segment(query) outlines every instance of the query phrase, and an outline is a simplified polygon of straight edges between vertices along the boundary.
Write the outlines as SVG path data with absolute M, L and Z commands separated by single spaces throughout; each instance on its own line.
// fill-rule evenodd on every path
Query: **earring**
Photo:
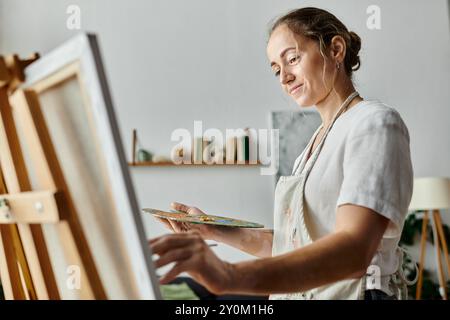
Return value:
M 340 63 L 337 63 L 336 66 L 337 70 L 341 69 L 340 68 Z

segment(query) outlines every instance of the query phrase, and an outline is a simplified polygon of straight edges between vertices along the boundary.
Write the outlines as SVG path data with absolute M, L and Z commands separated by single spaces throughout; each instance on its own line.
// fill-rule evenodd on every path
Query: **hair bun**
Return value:
M 361 39 L 355 32 L 351 31 L 349 33 L 350 37 L 350 41 L 348 49 L 349 50 L 348 55 L 348 63 L 352 70 L 355 71 L 359 69 L 360 65 L 360 63 L 359 52 L 361 48 Z
M 356 54 L 358 54 L 361 48 L 361 39 L 355 32 L 351 31 L 349 32 L 351 40 L 351 44 L 352 48 Z

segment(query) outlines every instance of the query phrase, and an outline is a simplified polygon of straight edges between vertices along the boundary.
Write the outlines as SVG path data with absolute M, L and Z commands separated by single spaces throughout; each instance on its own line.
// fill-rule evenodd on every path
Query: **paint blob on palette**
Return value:
M 222 226 L 241 228 L 264 228 L 264 225 L 256 223 L 227 217 L 211 215 L 189 215 L 185 213 L 179 212 L 168 212 L 160 210 L 148 208 L 145 208 L 141 211 L 151 214 L 156 217 L 168 219 L 180 222 L 194 223 L 199 224 L 206 224 Z

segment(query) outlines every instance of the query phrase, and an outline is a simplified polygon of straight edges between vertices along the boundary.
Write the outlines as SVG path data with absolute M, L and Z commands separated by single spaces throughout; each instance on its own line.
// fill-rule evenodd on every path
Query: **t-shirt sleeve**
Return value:
M 338 199 L 337 206 L 345 204 L 353 204 L 369 208 L 390 220 L 385 236 L 396 237 L 400 235 L 402 230 L 404 221 L 412 195 L 413 179 L 413 171 L 411 161 L 409 141 L 409 134 L 407 128 L 397 111 L 391 108 L 377 111 L 361 119 L 355 128 L 349 132 L 345 146 L 343 166 L 343 181 Z

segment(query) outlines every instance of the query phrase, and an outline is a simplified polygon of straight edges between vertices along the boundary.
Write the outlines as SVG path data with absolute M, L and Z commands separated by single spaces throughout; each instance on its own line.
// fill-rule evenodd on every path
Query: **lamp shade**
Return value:
M 418 178 L 414 179 L 413 193 L 410 205 L 408 210 L 431 210 L 446 209 L 450 208 L 450 179 L 442 177 L 426 177 L 424 178 Z

